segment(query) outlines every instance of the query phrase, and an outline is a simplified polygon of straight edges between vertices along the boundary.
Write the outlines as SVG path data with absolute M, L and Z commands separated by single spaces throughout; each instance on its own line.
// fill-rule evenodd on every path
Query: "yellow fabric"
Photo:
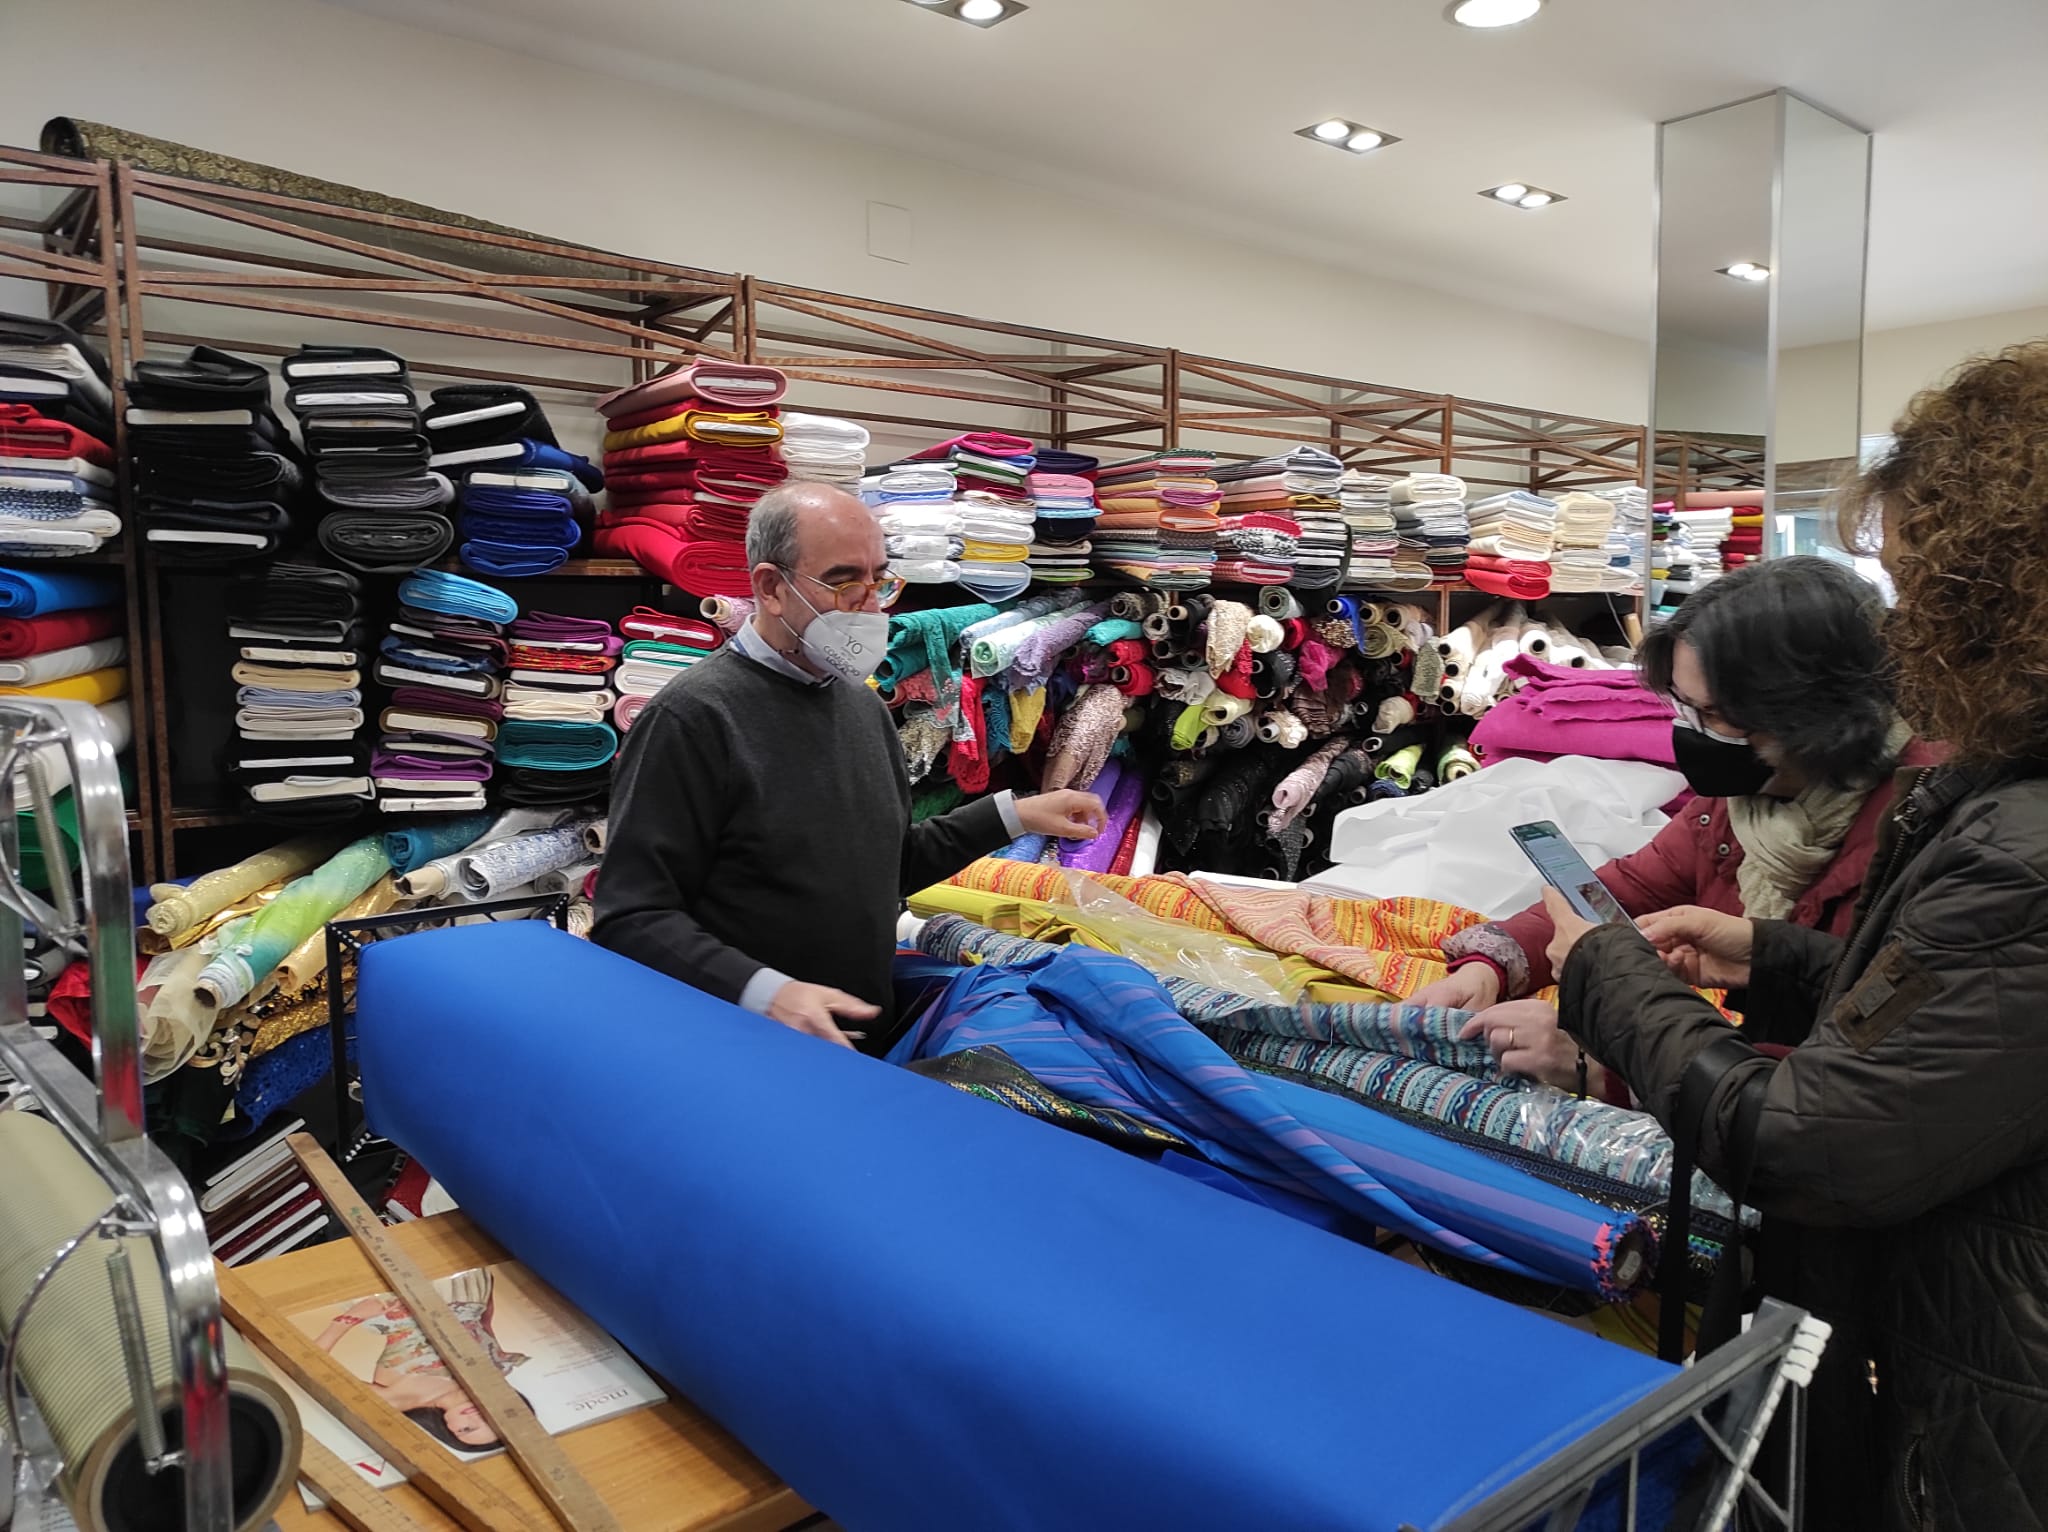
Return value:
M 964 544 L 963 559 L 974 562 L 1017 562 L 1025 560 L 1029 554 L 1029 546 L 1022 544 L 1006 544 L 967 539 Z
M 1010 750 L 1013 755 L 1023 755 L 1030 747 L 1046 709 L 1047 693 L 1045 688 L 1039 687 L 1024 691 L 1011 692 L 1009 696 L 1010 714 Z
M 773 412 L 712 412 L 692 410 L 629 430 L 608 432 L 603 439 L 603 450 L 609 452 L 636 447 L 654 445 L 682 439 L 747 446 L 772 446 L 781 439 L 782 429 L 778 418 Z M 774 428 L 770 430 L 748 430 L 737 432 L 720 428 L 727 425 Z
M 129 673 L 125 666 L 114 666 L 59 680 L 28 686 L 0 686 L 0 695 L 13 695 L 50 700 L 78 700 L 98 705 L 117 700 L 128 693 Z

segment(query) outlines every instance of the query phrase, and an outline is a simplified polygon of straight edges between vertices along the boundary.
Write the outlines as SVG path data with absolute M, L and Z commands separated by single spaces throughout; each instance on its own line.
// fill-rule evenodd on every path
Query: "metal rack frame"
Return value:
M 181 1445 L 171 1450 L 164 1441 L 132 1278 L 124 1253 L 112 1262 L 114 1306 L 137 1408 L 138 1436 L 150 1472 L 181 1468 L 187 1532 L 226 1532 L 233 1524 L 226 1356 L 212 1257 L 193 1189 L 144 1132 L 143 1077 L 136 1007 L 132 894 L 121 788 L 113 750 L 97 713 L 84 703 L 0 698 L 0 793 L 12 804 L 17 779 L 25 782 L 52 885 L 48 901 L 21 886 L 17 815 L 0 813 L 0 950 L 20 952 L 26 923 L 59 942 L 83 945 L 92 976 L 93 1053 L 98 1090 L 27 1024 L 27 981 L 19 964 L 0 969 L 0 1063 L 27 1085 L 34 1101 L 110 1188 L 109 1209 L 61 1250 L 37 1280 L 21 1312 L 7 1317 L 7 1351 L 0 1369 L 13 1453 L 28 1454 L 43 1484 L 55 1450 L 17 1419 L 16 1343 L 49 1277 L 89 1238 L 147 1237 L 158 1250 L 173 1367 L 180 1395 Z M 44 761 L 53 748 L 67 758 L 77 812 L 82 887 L 75 885 L 64 853 Z

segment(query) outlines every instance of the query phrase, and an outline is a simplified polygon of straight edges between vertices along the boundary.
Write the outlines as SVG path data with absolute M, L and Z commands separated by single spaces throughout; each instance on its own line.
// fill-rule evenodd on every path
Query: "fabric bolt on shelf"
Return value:
M 17 659 L 0 658 L 0 685 L 32 686 L 82 675 L 109 666 L 120 664 L 126 658 L 126 639 L 117 635 L 66 648 L 51 650 Z
M 0 614 L 20 618 L 31 618 L 54 613 L 112 606 L 124 600 L 120 576 L 102 572 L 53 572 L 0 568 Z
M 37 684 L 0 684 L 0 695 L 16 695 L 45 700 L 72 700 L 102 705 L 127 695 L 129 683 L 129 670 L 124 666 L 112 666 Z
M 1170 1526 L 1190 1532 L 1261 1527 L 1435 1526 L 1673 1375 L 1665 1366 L 1444 1282 L 1295 1221 L 848 1051 L 825 1049 L 534 921 L 417 934 L 367 951 L 357 1009 L 371 1126 L 429 1164 L 471 1217 L 848 1528 L 913 1532 L 984 1525 L 993 1504 L 1013 1527 Z M 1409 1321 L 1302 1334 L 1214 1321 L 1278 1279 Z M 596 993 L 617 1022 L 607 1057 L 565 1055 L 548 1019 L 585 1010 Z M 460 1126 L 541 1095 L 567 1108 L 511 1141 L 481 1141 Z M 661 1125 L 662 1149 L 566 1129 L 590 1116 Z M 1478 1377 L 1498 1404 L 1480 1429 L 1471 1391 L 1408 1381 Z M 1358 1442 L 1374 1443 L 1375 1471 L 1358 1472 Z M 650 1239 L 641 1209 L 670 1209 Z M 423 1007 L 438 1019 L 424 1039 L 415 1022 Z M 715 1178 L 677 1169 L 717 1163 Z
M 442 557 L 453 543 L 454 531 L 446 517 L 431 512 L 413 513 L 336 511 L 322 518 L 317 531 L 320 546 L 342 563 L 367 573 L 406 573 Z
M 584 771 L 603 766 L 617 753 L 618 733 L 607 724 L 596 722 L 539 722 L 508 719 L 497 732 L 498 756 L 501 765 L 539 770 Z
M 787 379 L 776 368 L 705 358 L 601 397 L 596 403 L 600 413 L 610 418 L 692 398 L 707 400 L 736 407 L 765 406 L 777 403 L 787 390 Z
M 509 440 L 532 439 L 554 446 L 558 442 L 547 417 L 533 395 L 524 388 L 504 383 L 465 383 L 436 388 L 423 415 L 423 425 L 435 443 L 458 447 L 497 443 Z
M 476 540 L 461 543 L 458 553 L 463 566 L 480 574 L 501 579 L 535 578 L 550 573 L 568 562 L 569 549 L 559 546 L 542 547 Z
M 517 602 L 504 592 L 465 577 L 436 570 L 419 570 L 407 577 L 398 588 L 399 599 L 407 605 L 427 611 L 477 619 L 502 626 L 514 620 L 519 614 Z
M 575 770 L 515 766 L 502 769 L 494 782 L 494 792 L 505 804 L 542 807 L 588 807 L 598 805 L 610 791 L 611 766 L 607 763 Z

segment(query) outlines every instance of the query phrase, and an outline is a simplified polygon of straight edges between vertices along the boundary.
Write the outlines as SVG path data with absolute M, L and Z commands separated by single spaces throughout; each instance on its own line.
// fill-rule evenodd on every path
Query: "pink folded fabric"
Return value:
M 761 408 L 780 402 L 787 390 L 787 378 L 777 369 L 721 360 L 701 359 L 696 362 L 602 397 L 596 406 L 608 420 L 649 410 L 694 396 L 730 407 Z
M 1671 734 L 1673 715 L 1669 705 L 1642 687 L 1634 671 L 1591 672 L 1550 665 L 1523 654 L 1507 662 L 1505 672 L 1528 683 L 1496 704 L 1480 721 L 1472 735 L 1472 745 L 1489 763 L 1512 756 L 1546 761 L 1568 754 L 1618 760 L 1639 760 L 1667 766 L 1673 765 Z
M 639 714 L 652 699 L 650 696 L 636 695 L 621 695 L 615 704 L 612 711 L 613 721 L 621 731 L 628 730 Z
M 1090 499 L 1095 491 L 1095 484 L 1089 479 L 1077 475 L 1054 473 L 1034 472 L 1027 475 L 1025 489 L 1034 496 L 1071 496 Z
M 1683 509 L 1760 508 L 1764 505 L 1764 492 L 1760 489 L 1746 490 L 1712 490 L 1687 492 L 1683 498 Z
M 934 460 L 948 458 L 956 447 L 991 457 L 1013 457 L 1033 454 L 1034 445 L 1030 439 L 1000 432 L 969 432 L 939 443 L 910 455 L 911 460 Z

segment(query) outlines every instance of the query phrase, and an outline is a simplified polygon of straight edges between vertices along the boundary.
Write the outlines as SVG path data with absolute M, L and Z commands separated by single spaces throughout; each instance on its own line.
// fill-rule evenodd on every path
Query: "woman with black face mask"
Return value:
M 1696 795 L 1646 848 L 1600 867 L 1598 876 L 1632 918 L 1688 906 L 1847 934 L 1897 770 L 1934 763 L 1939 754 L 1912 738 L 1893 710 L 1879 628 L 1885 610 L 1877 590 L 1843 565 L 1815 557 L 1791 557 L 1745 566 L 1704 587 L 1647 636 L 1637 656 L 1645 685 L 1673 702 L 1675 762 Z M 1508 919 L 1463 931 L 1445 943 L 1451 976 L 1412 998 L 1479 1013 L 1554 983 L 1545 951 L 1554 929 L 1541 904 Z M 1566 1088 L 1578 1087 L 1581 1053 L 1546 1008 L 1520 1006 L 1475 1020 L 1470 1034 L 1486 1036 L 1505 1068 Z M 1621 1104 L 1630 1099 L 1623 1083 L 1588 1059 L 1586 1086 Z

